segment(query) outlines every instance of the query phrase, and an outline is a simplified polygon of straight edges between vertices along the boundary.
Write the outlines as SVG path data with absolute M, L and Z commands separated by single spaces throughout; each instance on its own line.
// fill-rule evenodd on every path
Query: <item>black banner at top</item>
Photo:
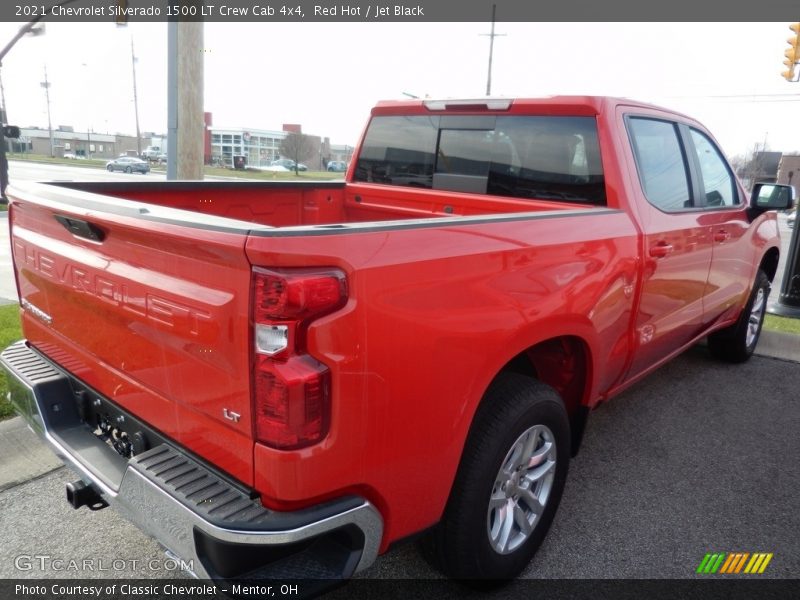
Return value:
M 702 21 L 795 21 L 800 19 L 800 3 L 796 0 L 760 0 L 754 3 L 738 0 L 672 0 L 665 2 L 644 2 L 640 0 L 324 0 L 60 0 L 4 0 L 0 5 L 0 20 L 23 22 L 34 20 L 46 22 L 155 22 L 172 20 L 222 22 L 484 22 L 491 21 L 492 7 L 496 4 L 496 21 L 501 22 L 535 22 L 578 21 L 599 22 L 622 21 Z

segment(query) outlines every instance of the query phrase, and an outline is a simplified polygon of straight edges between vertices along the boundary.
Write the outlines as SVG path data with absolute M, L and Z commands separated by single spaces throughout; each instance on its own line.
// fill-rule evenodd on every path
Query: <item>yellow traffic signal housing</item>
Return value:
M 786 58 L 782 63 L 789 68 L 780 74 L 788 81 L 793 81 L 795 74 L 794 66 L 800 61 L 800 21 L 789 25 L 790 30 L 796 34 L 786 39 L 790 47 L 784 51 L 784 55 Z

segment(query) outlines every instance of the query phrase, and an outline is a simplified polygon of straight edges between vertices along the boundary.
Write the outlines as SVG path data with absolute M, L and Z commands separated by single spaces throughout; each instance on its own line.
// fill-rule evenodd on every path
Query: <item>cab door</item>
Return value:
M 689 156 L 694 161 L 700 191 L 699 198 L 703 206 L 703 223 L 710 227 L 713 247 L 711 265 L 705 292 L 704 311 L 704 324 L 710 324 L 716 321 L 735 317 L 737 312 L 743 304 L 753 282 L 753 250 L 746 237 L 749 227 L 744 196 L 738 185 L 731 169 L 719 148 L 711 137 L 697 128 L 688 128 L 690 145 Z
M 641 297 L 634 327 L 633 354 L 627 378 L 632 378 L 661 361 L 678 348 L 688 343 L 702 330 L 707 279 L 712 259 L 712 228 L 705 220 L 693 175 L 694 162 L 686 151 L 686 126 L 659 116 L 643 114 L 624 118 L 640 185 L 637 199 L 642 220 L 644 248 Z

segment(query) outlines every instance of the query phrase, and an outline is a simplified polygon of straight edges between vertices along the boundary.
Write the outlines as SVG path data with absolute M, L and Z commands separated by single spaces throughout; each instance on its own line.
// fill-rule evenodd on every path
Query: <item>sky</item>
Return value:
M 747 155 L 756 146 L 784 152 L 800 152 L 800 83 L 786 82 L 780 75 L 790 23 L 498 23 L 494 49 L 492 95 L 530 97 L 566 94 L 614 95 L 650 102 L 686 113 L 703 123 L 719 141 L 728 156 Z M 283 123 L 301 123 L 305 133 L 329 137 L 332 143 L 353 145 L 358 140 L 371 108 L 378 100 L 404 98 L 404 93 L 432 97 L 483 97 L 486 87 L 489 40 L 489 23 L 208 23 L 204 24 L 205 110 L 212 113 L 214 126 L 280 130 Z M 135 128 L 130 40 L 134 40 L 140 130 L 164 133 L 167 127 L 167 23 L 131 23 L 121 28 L 112 23 L 47 23 L 45 35 L 22 38 L 3 61 L 1 76 L 10 124 L 47 127 L 47 107 L 42 83 L 47 66 L 53 126 L 69 125 L 80 131 L 133 133 Z M 12 38 L 20 24 L 0 23 L 0 46 Z

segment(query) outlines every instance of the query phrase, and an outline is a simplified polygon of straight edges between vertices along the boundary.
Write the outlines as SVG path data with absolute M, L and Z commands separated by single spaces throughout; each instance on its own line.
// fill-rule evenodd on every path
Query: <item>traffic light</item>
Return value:
M 800 23 L 792 23 L 789 27 L 795 34 L 786 40 L 790 47 L 784 51 L 785 59 L 783 63 L 788 69 L 780 74 L 788 81 L 793 81 L 795 74 L 795 66 L 800 60 Z

